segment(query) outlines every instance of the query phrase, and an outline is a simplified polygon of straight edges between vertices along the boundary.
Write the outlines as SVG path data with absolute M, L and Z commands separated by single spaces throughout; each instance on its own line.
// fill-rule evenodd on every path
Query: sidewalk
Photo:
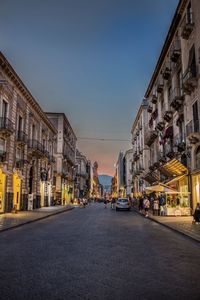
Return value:
M 66 206 L 60 206 L 44 207 L 39 209 L 35 209 L 32 211 L 20 211 L 15 214 L 13 213 L 0 214 L 0 232 L 3 231 L 21 226 L 25 224 L 31 223 L 41 219 L 44 219 L 53 215 L 54 215 L 70 210 L 74 208 L 73 206 L 68 205 Z
M 149 213 L 149 219 L 150 219 L 160 224 L 169 228 L 186 236 L 199 242 L 200 242 L 200 224 L 192 224 L 193 217 L 191 216 L 154 216 L 150 211 Z M 139 212 L 137 208 L 134 208 L 134 212 L 135 211 L 143 216 L 145 216 Z

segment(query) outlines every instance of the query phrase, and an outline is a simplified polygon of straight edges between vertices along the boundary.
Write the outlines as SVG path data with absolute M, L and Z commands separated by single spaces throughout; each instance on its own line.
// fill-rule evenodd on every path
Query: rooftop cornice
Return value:
M 180 0 L 173 18 L 171 24 L 166 38 L 163 46 L 161 52 L 151 79 L 145 94 L 145 98 L 148 98 L 150 94 L 154 84 L 160 71 L 160 69 L 162 65 L 166 55 L 168 51 L 175 34 L 179 24 L 181 20 L 181 18 L 185 8 L 188 1 L 189 0 Z
M 57 130 L 49 120 L 46 115 L 44 111 L 43 111 L 38 103 L 24 84 L 20 78 L 10 64 L 3 54 L 4 53 L 0 52 L 0 65 L 2 69 L 12 82 L 14 85 L 21 93 L 27 100 L 29 103 L 35 110 L 46 124 L 53 132 L 55 135 L 57 132 Z
M 67 118 L 65 113 L 53 112 L 45 112 L 47 116 L 48 115 L 53 115 L 51 116 L 55 115 L 59 116 L 63 116 L 64 120 L 70 128 L 76 140 L 77 140 L 76 134 L 75 134 L 73 129 L 68 119 L 69 118 Z

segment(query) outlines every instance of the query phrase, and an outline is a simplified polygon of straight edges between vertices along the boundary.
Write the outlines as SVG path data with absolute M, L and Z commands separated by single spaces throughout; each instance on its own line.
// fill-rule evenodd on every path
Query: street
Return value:
M 64 213 L 24 226 L 0 234 L 0 300 L 38 299 L 81 299 L 85 300 L 102 299 L 113 299 L 117 300 L 138 299 L 200 299 L 200 287 L 199 283 L 200 273 L 200 245 L 160 225 L 142 217 L 135 212 L 117 211 L 103 208 L 103 203 L 93 204 L 82 209 L 78 207 L 71 211 Z

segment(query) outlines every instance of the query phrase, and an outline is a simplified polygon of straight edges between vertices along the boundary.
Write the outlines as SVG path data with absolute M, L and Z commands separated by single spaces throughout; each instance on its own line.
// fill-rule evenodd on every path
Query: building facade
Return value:
M 54 163 L 54 143 L 57 130 L 48 119 L 37 102 L 33 97 L 14 70 L 2 53 L 0 53 L 0 213 L 9 212 L 13 210 L 24 210 L 52 205 L 52 178 Z
M 77 149 L 76 152 L 76 185 L 75 194 L 76 198 L 86 198 L 90 197 L 91 179 L 91 170 L 90 172 L 91 166 L 90 161 L 88 161 L 86 157 Z
M 180 0 L 163 47 L 156 66 L 145 95 L 148 102 L 148 118 L 145 130 L 144 140 L 149 152 L 149 161 L 148 172 L 150 176 L 144 176 L 144 180 L 151 185 L 160 182 L 166 185 L 178 193 L 166 195 L 166 201 L 167 207 L 165 213 L 172 215 L 177 213 L 183 215 L 189 214 L 199 200 L 200 188 L 200 126 L 199 122 L 200 104 L 200 41 L 199 37 L 200 33 L 200 2 L 197 0 Z
M 130 150 L 127 150 L 124 157 L 125 161 L 125 190 L 126 192 L 125 194 L 128 198 L 128 196 L 132 197 L 133 195 L 133 190 L 132 177 L 132 173 L 133 155 L 133 149 L 128 149 Z
M 148 100 L 144 99 L 138 111 L 131 130 L 133 150 L 132 168 L 131 169 L 132 173 L 133 195 L 136 197 L 141 195 L 145 191 L 145 187 L 149 185 L 148 179 L 151 175 L 149 171 L 149 166 L 150 160 L 149 153 L 149 149 L 145 142 L 146 128 L 148 117 L 148 110 L 147 112 L 148 104 Z
M 76 155 L 76 143 L 77 139 L 75 134 L 65 114 L 63 113 L 52 113 L 48 112 L 46 114 L 48 118 L 57 130 L 58 134 L 57 133 L 55 152 L 55 158 L 54 175 L 53 173 L 54 179 L 54 187 L 53 191 L 55 203 L 64 205 L 69 204 L 74 197 L 74 185 L 75 177 L 76 169 L 75 171 Z

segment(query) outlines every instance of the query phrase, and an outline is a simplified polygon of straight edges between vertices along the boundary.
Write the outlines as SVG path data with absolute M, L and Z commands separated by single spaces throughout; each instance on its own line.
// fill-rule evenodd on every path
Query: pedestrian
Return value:
M 84 197 L 82 201 L 83 201 L 83 206 L 85 209 L 86 205 L 86 199 Z
M 104 208 L 107 208 L 107 200 L 108 199 L 104 198 Z
M 156 197 L 153 201 L 153 214 L 157 216 L 158 216 L 159 206 L 159 202 L 157 198 Z
M 143 202 L 143 206 L 145 210 L 145 217 L 148 217 L 148 211 L 150 206 L 150 202 L 148 198 L 146 197 L 148 196 L 145 196 Z
M 200 203 L 197 203 L 197 205 L 194 212 L 193 217 L 194 217 L 194 221 L 197 225 L 198 224 L 200 223 Z
M 111 203 L 111 208 L 114 209 L 115 207 L 115 198 L 112 198 Z
M 139 205 L 138 209 L 139 207 L 139 212 L 142 212 L 143 208 L 143 199 L 141 196 L 139 199 Z

